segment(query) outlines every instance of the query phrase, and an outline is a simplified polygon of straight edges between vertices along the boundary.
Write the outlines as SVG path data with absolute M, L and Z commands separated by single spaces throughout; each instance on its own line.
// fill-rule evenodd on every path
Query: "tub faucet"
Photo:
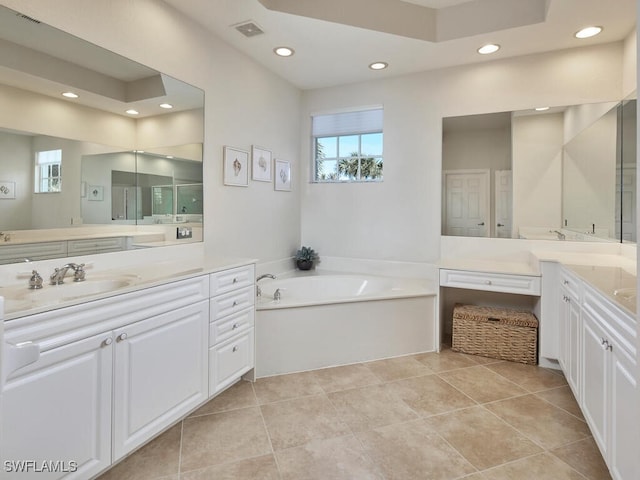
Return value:
M 79 282 L 85 280 L 85 272 L 84 268 L 85 264 L 68 263 L 60 268 L 55 268 L 54 273 L 50 277 L 50 285 L 59 285 L 64 283 L 64 278 L 69 268 L 74 271 L 74 282 Z
M 555 230 L 552 232 L 557 234 L 558 241 L 559 240 L 564 240 L 566 239 L 566 235 L 561 232 L 557 230 Z
M 268 274 L 259 275 L 256 280 L 256 296 L 261 298 L 262 292 L 260 288 L 257 284 L 259 281 L 265 278 L 276 279 L 276 275 L 266 273 Z

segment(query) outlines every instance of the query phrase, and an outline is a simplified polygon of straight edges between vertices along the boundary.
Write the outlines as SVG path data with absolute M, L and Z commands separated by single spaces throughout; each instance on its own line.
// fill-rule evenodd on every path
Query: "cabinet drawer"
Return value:
M 26 244 L 0 244 L 0 264 L 13 263 L 17 261 L 21 262 L 26 258 L 33 260 L 38 260 L 65 257 L 67 256 L 67 242 L 62 241 L 60 242 L 53 242 Z
M 246 308 L 253 306 L 255 293 L 253 286 L 251 286 L 223 295 L 221 295 L 211 299 L 210 320 L 212 321 L 240 311 Z
M 212 395 L 227 387 L 254 366 L 254 329 L 250 328 L 247 332 L 240 334 L 221 344 L 209 350 L 209 369 L 210 373 L 209 390 L 209 395 Z
M 126 250 L 126 242 L 125 237 L 113 237 L 109 238 L 101 238 L 81 240 L 74 240 L 68 241 L 68 253 L 70 256 L 91 253 L 105 253 Z
M 209 346 L 213 346 L 218 343 L 225 341 L 233 336 L 242 332 L 254 325 L 254 320 L 255 312 L 253 308 L 248 308 L 236 314 L 233 314 L 211 323 L 209 331 Z
M 249 265 L 241 267 L 223 271 L 210 275 L 210 296 L 214 296 L 252 285 L 254 283 L 255 275 L 254 265 Z
M 477 290 L 489 291 L 540 296 L 540 277 L 535 276 L 503 274 L 469 271 L 440 269 L 440 286 Z
M 580 302 L 582 298 L 582 287 L 581 289 L 582 282 L 575 276 L 567 270 L 563 268 L 560 273 L 560 284 L 574 300 Z

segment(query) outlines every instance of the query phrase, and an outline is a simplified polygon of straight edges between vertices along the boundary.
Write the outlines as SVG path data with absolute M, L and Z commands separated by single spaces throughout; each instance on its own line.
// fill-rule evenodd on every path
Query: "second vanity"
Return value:
M 34 362 L 10 372 L 5 362 L 3 401 L 3 459 L 13 462 L 33 460 L 36 464 L 19 478 L 55 478 L 88 479 L 98 474 L 251 371 L 254 366 L 254 290 L 255 268 L 252 261 L 213 261 L 191 268 L 165 261 L 161 268 L 137 269 L 135 273 L 102 274 L 93 284 L 107 285 L 110 280 L 115 290 L 85 298 L 57 292 L 73 292 L 72 280 L 67 278 L 68 285 L 44 287 L 41 291 L 29 291 L 15 299 L 9 289 L 0 289 L 7 297 L 5 323 L 5 357 Z M 51 295 L 42 299 L 50 306 L 40 306 L 37 295 Z M 42 473 L 42 468 L 50 469 L 54 460 L 56 472 Z M 92 285 L 90 271 L 83 285 Z M 19 465 L 11 462 L 9 469 L 15 472 Z M 83 292 L 92 289 L 78 284 Z
M 455 290 L 448 297 L 456 298 L 456 289 L 474 290 L 480 302 L 485 297 L 493 301 L 506 298 L 489 296 L 503 293 L 510 297 L 523 297 L 540 320 L 539 339 L 539 354 L 541 366 L 560 368 L 563 372 L 613 478 L 619 480 L 636 478 L 639 462 L 635 451 L 640 440 L 637 428 L 638 420 L 636 367 L 637 363 L 636 288 L 635 261 L 616 255 L 561 253 L 543 251 L 520 257 L 520 261 L 507 262 L 457 258 L 440 263 L 440 287 Z M 464 299 L 464 290 L 460 294 Z

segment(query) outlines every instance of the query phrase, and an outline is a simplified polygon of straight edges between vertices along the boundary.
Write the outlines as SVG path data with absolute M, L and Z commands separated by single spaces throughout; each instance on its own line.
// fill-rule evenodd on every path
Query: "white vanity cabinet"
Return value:
M 60 471 L 46 475 L 34 470 L 18 478 L 87 479 L 98 473 L 130 451 L 139 446 L 207 400 L 208 388 L 209 276 L 196 277 L 5 322 L 5 341 L 15 345 L 27 341 L 39 344 L 42 354 L 35 363 L 19 369 L 7 377 L 2 406 L 3 427 L 2 446 L 3 461 L 35 460 L 40 467 L 44 461 L 78 461 L 78 472 Z
M 640 436 L 637 426 L 640 420 L 636 398 L 637 380 L 635 375 L 637 358 L 636 346 L 635 320 L 605 299 L 597 292 L 585 285 L 582 313 L 582 400 L 581 404 L 584 415 L 614 479 L 619 480 L 635 479 L 640 468 L 637 452 Z
M 111 429 L 112 363 L 113 353 L 111 332 L 107 332 L 61 346 L 42 353 L 38 361 L 22 369 L 8 380 L 3 391 L 2 414 L 3 421 L 2 454 L 4 477 L 0 473 L 0 478 L 51 479 L 65 478 L 83 480 L 91 477 L 111 464 Z M 34 470 L 44 468 L 45 462 L 53 462 L 63 460 L 58 472 L 41 473 Z M 17 462 L 35 461 L 29 470 L 21 470 Z
M 560 293 L 558 313 L 558 338 L 559 342 L 558 355 L 558 360 L 576 399 L 580 401 L 581 396 L 580 361 L 582 353 L 580 348 L 582 332 L 581 308 L 582 298 L 582 282 L 575 276 L 565 269 L 560 269 Z
M 225 389 L 243 375 L 254 367 L 255 350 L 254 346 L 255 296 L 255 268 L 251 265 L 222 272 L 211 275 L 210 286 L 210 298 L 209 377 L 209 394 L 213 395 Z

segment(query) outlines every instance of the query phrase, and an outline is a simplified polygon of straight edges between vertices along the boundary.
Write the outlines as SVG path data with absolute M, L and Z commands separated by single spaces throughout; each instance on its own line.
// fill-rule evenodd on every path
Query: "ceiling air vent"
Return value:
M 37 24 L 41 24 L 41 21 L 40 21 L 36 19 L 20 13 L 17 13 L 16 16 L 24 20 Z
M 235 29 L 247 37 L 251 37 L 259 35 L 265 33 L 258 25 L 251 21 L 247 21 L 233 26 Z

